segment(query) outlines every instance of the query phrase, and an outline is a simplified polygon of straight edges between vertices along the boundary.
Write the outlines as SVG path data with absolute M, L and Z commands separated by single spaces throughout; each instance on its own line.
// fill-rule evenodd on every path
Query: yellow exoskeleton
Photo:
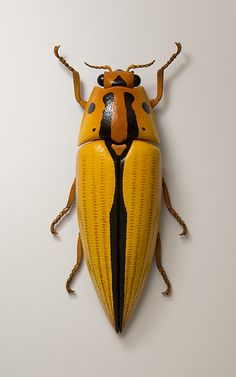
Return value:
M 183 227 L 182 236 L 187 235 L 187 227 L 176 211 L 172 208 L 166 184 L 162 176 L 160 142 L 156 127 L 153 109 L 159 102 L 162 97 L 164 71 L 181 51 L 181 44 L 176 42 L 177 50 L 168 61 L 157 73 L 157 97 L 149 101 L 144 87 L 140 86 L 141 78 L 134 73 L 133 69 L 151 66 L 154 62 L 142 65 L 131 65 L 125 70 L 113 70 L 108 66 L 92 66 L 86 63 L 90 67 L 106 71 L 98 77 L 98 85 L 93 90 L 88 101 L 81 100 L 79 73 L 70 66 L 58 53 L 59 45 L 54 48 L 55 56 L 73 73 L 75 97 L 84 110 L 78 143 L 79 148 L 77 157 L 76 174 L 66 207 L 61 211 L 51 225 L 51 232 L 56 235 L 55 226 L 70 209 L 75 197 L 80 231 L 77 249 L 77 261 L 67 281 L 66 287 L 69 293 L 73 292 L 70 285 L 79 267 L 83 253 L 94 285 L 108 318 L 117 332 L 121 332 L 131 316 L 142 292 L 153 258 L 155 253 L 157 266 L 162 275 L 167 286 L 164 296 L 171 292 L 171 285 L 161 263 L 161 251 L 159 225 L 162 192 L 169 211 Z

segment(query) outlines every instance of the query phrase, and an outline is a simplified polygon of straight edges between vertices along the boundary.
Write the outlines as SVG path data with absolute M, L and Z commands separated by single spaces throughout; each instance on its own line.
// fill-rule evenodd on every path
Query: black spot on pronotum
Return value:
M 143 126 L 142 129 L 144 132 L 146 130 Z
M 91 102 L 93 103 L 90 103 L 90 104 L 87 111 L 89 115 L 90 114 L 95 110 L 95 103 Z
M 92 131 L 95 132 L 96 128 L 93 128 Z
M 143 102 L 142 105 L 143 110 L 147 113 L 150 114 L 150 110 L 149 105 L 145 102 Z

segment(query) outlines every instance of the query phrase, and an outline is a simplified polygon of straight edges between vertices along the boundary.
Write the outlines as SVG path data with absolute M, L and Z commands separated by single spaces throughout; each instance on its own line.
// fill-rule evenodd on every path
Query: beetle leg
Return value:
M 77 273 L 81 263 L 83 254 L 82 244 L 81 242 L 80 233 L 79 235 L 77 245 L 77 261 L 71 272 L 71 273 L 68 279 L 67 280 L 66 285 L 66 289 L 69 294 L 74 293 L 75 293 L 75 291 L 71 289 L 70 285 L 72 282 L 74 278 Z
M 75 97 L 77 101 L 81 106 L 83 108 L 85 108 L 87 103 L 87 101 L 82 100 L 80 94 L 80 77 L 78 72 L 74 70 L 73 75 L 74 89 Z
M 81 106 L 81 107 L 85 108 L 87 101 L 82 100 L 80 94 L 80 77 L 78 72 L 72 67 L 68 64 L 64 58 L 59 55 L 58 51 L 60 47 L 61 46 L 55 46 L 54 48 L 54 52 L 55 56 L 59 59 L 62 64 L 66 66 L 66 68 L 72 72 L 73 76 L 74 85 L 74 89 L 75 97 L 77 101 Z
M 150 102 L 153 109 L 157 104 L 158 104 L 161 99 L 163 94 L 163 90 L 164 74 L 164 69 L 161 68 L 157 73 L 157 94 L 156 98 L 151 100 Z
M 169 194 L 164 178 L 162 178 L 162 183 L 164 200 L 167 208 L 171 214 L 175 217 L 178 222 L 183 228 L 182 232 L 180 235 L 180 236 L 184 236 L 186 235 L 188 231 L 187 227 L 185 223 L 181 218 L 179 215 L 172 207 Z
M 181 51 L 182 47 L 181 44 L 176 42 L 177 50 L 170 58 L 167 62 L 166 64 L 165 64 L 158 70 L 157 75 L 157 94 L 156 98 L 151 100 L 150 102 L 153 109 L 157 104 L 158 104 L 162 97 L 163 93 L 164 72 L 164 71 L 175 59 Z
M 171 284 L 167 275 L 161 263 L 161 245 L 160 234 L 158 233 L 156 248 L 156 252 L 155 257 L 156 255 L 156 261 L 157 267 L 163 278 L 167 286 L 167 289 L 163 292 L 162 293 L 163 295 L 168 296 L 171 292 Z
M 53 235 L 57 235 L 57 233 L 55 229 L 55 226 L 62 218 L 64 216 L 68 213 L 72 206 L 75 198 L 75 190 L 76 184 L 76 180 L 75 178 L 71 187 L 68 200 L 66 206 L 64 207 L 53 221 L 51 224 L 50 228 L 51 232 Z

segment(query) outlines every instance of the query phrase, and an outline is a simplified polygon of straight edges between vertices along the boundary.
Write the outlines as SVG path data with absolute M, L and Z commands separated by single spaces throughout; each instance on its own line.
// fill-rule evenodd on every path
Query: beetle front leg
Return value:
M 158 70 L 157 75 L 157 94 L 156 98 L 151 100 L 150 102 L 153 109 L 157 104 L 158 104 L 162 97 L 163 93 L 164 74 L 164 70 L 172 63 L 181 51 L 182 47 L 181 44 L 176 42 L 177 49 L 176 53 L 173 54 L 167 62 L 166 64 L 165 64 Z
M 55 46 L 54 48 L 54 52 L 55 56 L 59 59 L 62 64 L 66 66 L 66 68 L 72 72 L 73 76 L 74 85 L 74 89 L 75 97 L 77 101 L 81 106 L 82 108 L 86 108 L 85 107 L 88 102 L 81 99 L 80 90 L 80 77 L 78 72 L 72 67 L 68 64 L 64 58 L 59 55 L 58 51 L 60 47 L 61 46 Z
M 75 293 L 75 291 L 71 289 L 70 285 L 72 282 L 79 269 L 82 259 L 83 254 L 83 250 L 81 241 L 80 234 L 79 235 L 77 245 L 77 261 L 74 267 L 73 268 L 69 277 L 67 280 L 66 285 L 66 289 L 69 294 L 74 293 Z
M 50 228 L 51 232 L 53 235 L 57 235 L 58 234 L 55 229 L 55 225 L 68 213 L 72 206 L 75 198 L 75 197 L 76 180 L 75 178 L 71 187 L 68 200 L 66 206 L 64 207 L 53 221 L 51 224 Z
M 163 278 L 167 286 L 167 289 L 163 292 L 162 293 L 163 295 L 168 296 L 171 292 L 171 284 L 167 275 L 161 263 L 161 244 L 160 235 L 158 232 L 156 247 L 156 253 L 155 255 L 156 259 L 156 263 L 157 267 Z
M 183 228 L 183 230 L 180 236 L 184 236 L 186 235 L 188 231 L 187 227 L 185 223 L 179 215 L 173 208 L 171 204 L 169 193 L 165 182 L 164 178 L 162 178 L 162 182 L 163 194 L 165 203 L 168 210 L 175 218 L 178 222 Z
M 87 103 L 87 101 L 82 100 L 80 94 L 80 77 L 78 72 L 74 70 L 73 75 L 74 89 L 75 97 L 77 101 L 81 106 L 83 108 L 85 108 Z

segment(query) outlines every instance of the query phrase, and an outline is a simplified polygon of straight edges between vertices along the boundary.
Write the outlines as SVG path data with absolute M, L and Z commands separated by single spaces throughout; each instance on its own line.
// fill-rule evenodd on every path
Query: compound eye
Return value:
M 99 75 L 97 79 L 97 83 L 101 86 L 104 87 L 104 74 L 100 74 L 102 75 Z
M 136 87 L 140 85 L 141 84 L 141 80 L 140 76 L 136 75 L 135 73 L 134 76 L 134 87 Z

